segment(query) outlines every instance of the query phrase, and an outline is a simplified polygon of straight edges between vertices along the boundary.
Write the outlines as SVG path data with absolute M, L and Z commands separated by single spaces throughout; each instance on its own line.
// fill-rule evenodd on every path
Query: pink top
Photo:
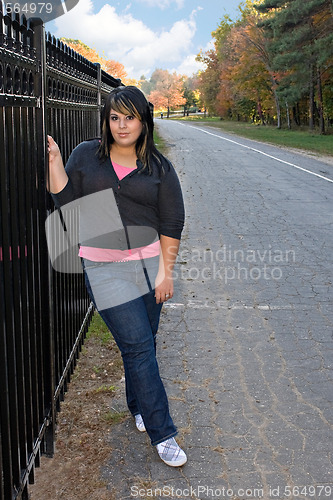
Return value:
M 137 260 L 158 256 L 160 252 L 160 242 L 158 241 L 143 247 L 132 249 L 123 250 L 107 249 L 98 248 L 94 247 L 80 246 L 79 255 L 81 257 L 96 262 L 121 262 Z M 118 179 L 121 180 L 131 172 L 136 169 L 136 167 L 132 168 L 122 166 L 116 163 L 112 163 Z
M 136 167 L 125 167 L 115 163 L 112 163 L 113 166 L 117 176 L 119 180 L 121 180 L 128 175 L 128 174 L 136 169 Z

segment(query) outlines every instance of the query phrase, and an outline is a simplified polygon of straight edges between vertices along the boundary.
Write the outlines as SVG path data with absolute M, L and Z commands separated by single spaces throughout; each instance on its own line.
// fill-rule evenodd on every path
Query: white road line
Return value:
M 207 131 L 198 127 L 183 124 L 179 123 L 181 125 L 189 127 L 200 131 L 204 133 L 232 143 L 242 147 L 263 155 L 277 161 L 293 167 L 302 171 L 310 174 L 327 181 L 333 184 L 333 180 L 321 175 L 311 171 L 289 162 L 283 160 L 268 154 L 262 151 L 245 145 L 233 140 L 224 137 Z
M 210 305 L 206 303 L 204 304 L 197 304 L 190 301 L 187 303 L 165 303 L 164 307 L 171 309 L 187 308 L 194 309 L 215 309 L 238 310 L 261 310 L 265 311 L 284 310 L 293 310 L 298 308 L 299 306 L 292 305 L 288 304 L 275 306 L 262 304 L 263 305 L 247 305 L 243 304 L 227 305 L 218 304 Z M 302 311 L 305 306 L 301 306 Z

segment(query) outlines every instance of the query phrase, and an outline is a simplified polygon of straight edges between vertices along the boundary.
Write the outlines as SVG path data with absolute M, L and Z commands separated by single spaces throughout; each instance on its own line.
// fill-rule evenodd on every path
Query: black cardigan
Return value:
M 136 170 L 132 171 L 125 177 L 119 181 L 109 158 L 101 161 L 98 156 L 99 139 L 82 142 L 73 151 L 66 165 L 66 172 L 69 178 L 68 182 L 61 192 L 52 195 L 56 207 L 71 206 L 71 202 L 84 204 L 84 197 L 99 192 L 112 189 L 115 201 L 114 205 L 116 208 L 126 232 L 130 228 L 136 227 L 135 236 L 136 244 L 129 246 L 142 246 L 151 242 L 155 238 L 147 237 L 147 231 L 141 232 L 141 237 L 137 237 L 139 227 L 149 228 L 159 235 L 180 239 L 184 223 L 184 204 L 179 180 L 174 168 L 168 160 L 163 160 L 163 171 L 156 161 L 152 161 L 152 174 L 143 168 L 142 164 L 138 161 Z M 104 236 L 89 242 L 80 240 L 81 244 L 103 248 L 128 248 L 128 234 L 126 246 L 122 237 L 117 244 L 114 238 Z M 104 207 L 98 201 L 97 196 L 96 212 L 105 217 Z M 102 196 L 99 200 L 106 200 Z

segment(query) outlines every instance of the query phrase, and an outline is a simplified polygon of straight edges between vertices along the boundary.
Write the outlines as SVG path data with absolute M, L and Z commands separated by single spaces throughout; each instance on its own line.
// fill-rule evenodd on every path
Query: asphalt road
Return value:
M 179 430 L 179 440 L 188 454 L 188 463 L 179 470 L 164 466 L 144 435 L 137 432 L 131 418 L 115 428 L 109 438 L 114 450 L 103 476 L 108 480 L 110 492 L 117 492 L 118 498 L 273 499 L 333 499 L 332 435 L 333 419 L 333 388 L 332 379 L 333 335 L 332 282 L 333 166 L 286 150 L 225 134 L 218 129 L 158 119 L 158 127 L 169 148 L 169 156 L 179 173 L 186 205 L 186 223 L 176 270 L 176 295 L 164 308 L 159 335 L 158 352 L 161 372 L 169 394 L 171 410 Z

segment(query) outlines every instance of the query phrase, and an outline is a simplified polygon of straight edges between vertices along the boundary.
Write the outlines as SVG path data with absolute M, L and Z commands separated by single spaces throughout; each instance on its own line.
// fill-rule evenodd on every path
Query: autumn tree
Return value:
M 226 118 L 259 117 L 261 123 L 266 123 L 267 117 L 276 116 L 280 127 L 280 107 L 276 92 L 277 84 L 267 49 L 267 38 L 263 29 L 258 30 L 257 21 L 260 16 L 254 8 L 250 0 L 246 0 L 244 4 L 239 7 L 241 16 L 237 21 L 233 21 L 227 15 L 222 18 L 217 28 L 212 34 L 214 42 L 214 49 L 204 54 L 199 54 L 198 59 L 206 64 L 206 70 L 200 74 L 200 91 L 203 99 L 210 112 Z
M 225 105 L 230 98 L 226 87 L 222 90 L 221 75 L 224 74 L 225 64 L 229 61 L 228 44 L 228 40 L 233 24 L 229 16 L 224 16 L 217 28 L 212 34 L 214 42 L 214 48 L 206 52 L 200 52 L 197 57 L 197 61 L 204 63 L 206 69 L 199 74 L 199 85 L 201 104 L 207 109 L 210 114 L 219 114 L 217 107 L 217 96 L 223 90 L 225 99 L 224 103 Z M 224 107 L 227 109 L 228 105 Z
M 90 48 L 90 47 L 85 44 L 80 40 L 76 39 L 64 38 L 64 37 L 60 39 L 63 42 L 72 49 L 77 52 L 90 61 L 94 63 L 98 63 L 101 64 L 102 68 L 105 69 L 105 59 L 99 56 L 95 49 Z
M 262 123 L 265 121 L 262 114 L 263 106 L 268 114 L 272 106 L 272 98 L 274 99 L 275 109 L 274 113 L 276 117 L 277 127 L 281 129 L 281 109 L 278 91 L 279 74 L 273 70 L 273 61 L 269 49 L 269 39 L 264 29 L 260 24 L 267 15 L 261 14 L 254 8 L 252 3 L 247 0 L 245 7 L 241 8 L 242 16 L 242 20 L 240 24 L 231 31 L 231 38 L 233 41 L 234 51 L 239 54 L 237 62 L 234 66 L 233 73 L 235 84 L 242 87 L 248 97 L 256 97 L 257 112 Z
M 183 78 L 175 73 L 171 74 L 166 70 L 158 69 L 153 72 L 150 80 L 154 87 L 148 96 L 149 101 L 157 108 L 167 108 L 167 118 L 170 114 L 170 108 L 180 106 L 185 104 L 186 100 L 183 95 Z
M 259 56 L 257 47 L 251 43 L 247 35 L 246 28 L 242 26 L 233 29 L 230 38 L 230 42 L 234 52 L 233 62 L 220 78 L 224 82 L 223 89 L 230 87 L 229 94 L 232 94 L 233 108 L 231 115 L 238 114 L 238 115 L 247 114 L 252 116 L 252 120 L 265 125 L 272 109 L 273 102 L 269 75 L 263 62 Z M 217 97 L 218 102 L 225 100 L 224 92 L 220 92 Z
M 125 69 L 124 65 L 119 62 L 112 60 L 106 60 L 105 65 L 105 71 L 111 75 L 115 78 L 118 78 L 123 81 L 126 81 L 127 77 L 127 73 Z
M 219 63 L 216 52 L 213 49 L 204 53 L 198 53 L 197 60 L 204 63 L 207 69 L 199 73 L 198 83 L 200 94 L 200 105 L 206 109 L 210 114 L 214 114 L 217 112 L 216 107 L 216 99 L 220 88 L 219 75 L 220 74 L 219 67 Z

